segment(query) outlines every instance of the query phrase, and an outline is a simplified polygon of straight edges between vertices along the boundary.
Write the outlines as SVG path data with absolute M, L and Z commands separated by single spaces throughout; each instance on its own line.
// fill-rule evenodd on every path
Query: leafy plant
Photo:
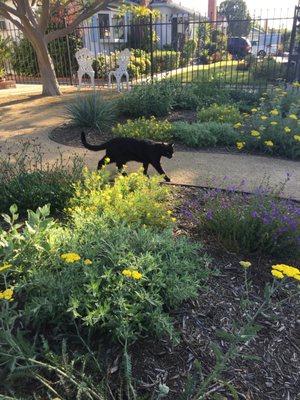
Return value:
M 166 141 L 171 139 L 172 135 L 171 136 L 172 125 L 167 121 L 159 121 L 154 117 L 147 119 L 144 117 L 142 117 L 133 121 L 129 120 L 124 124 L 117 124 L 112 130 L 113 134 L 117 136 L 126 137 L 130 137 L 146 139 L 150 139 L 158 141 Z
M 238 135 L 230 124 L 214 122 L 198 123 L 194 123 L 190 124 L 185 122 L 175 122 L 172 126 L 173 137 L 188 146 L 195 147 L 206 147 L 225 146 L 229 145 L 230 146 L 234 145 L 238 137 Z
M 203 108 L 199 110 L 197 116 L 199 121 L 204 122 L 214 121 L 224 123 L 231 123 L 233 124 L 238 122 L 242 119 L 239 110 L 235 106 L 229 105 L 223 105 L 213 104 L 207 108 Z
M 98 129 L 101 132 L 105 132 L 110 130 L 116 118 L 116 113 L 115 104 L 112 102 L 103 100 L 102 96 L 98 93 L 93 93 L 78 97 L 74 102 L 66 106 L 67 115 L 70 119 L 76 126 L 85 127 L 90 127 Z
M 204 229 L 215 236 L 219 242 L 228 250 L 241 254 L 246 254 L 257 253 L 267 255 L 276 255 L 281 257 L 293 254 L 296 258 L 299 253 L 300 213 L 299 206 L 287 200 L 281 200 L 277 198 L 278 193 L 275 191 L 268 193 L 260 189 L 253 195 L 239 195 L 233 196 L 219 191 L 211 192 L 206 198 L 204 210 L 200 215 L 199 224 L 199 229 Z
M 0 37 L 0 79 L 4 77 L 5 75 L 5 61 L 9 59 L 11 55 L 11 40 L 8 36 L 7 38 Z

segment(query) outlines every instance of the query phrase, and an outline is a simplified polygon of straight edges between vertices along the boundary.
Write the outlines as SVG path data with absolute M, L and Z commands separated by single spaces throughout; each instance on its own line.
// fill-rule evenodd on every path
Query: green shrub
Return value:
M 265 80 L 272 81 L 281 78 L 286 75 L 285 74 L 286 67 L 283 63 L 279 63 L 271 56 L 265 58 L 259 62 L 256 63 L 251 65 L 250 70 L 255 80 Z
M 233 128 L 230 124 L 213 122 L 201 123 L 194 123 L 190 124 L 185 122 L 177 122 L 173 124 L 172 131 L 174 139 L 178 140 L 188 146 L 193 147 L 203 147 L 230 146 L 235 144 L 239 136 L 237 132 Z
M 124 124 L 118 124 L 114 127 L 112 131 L 115 136 L 127 137 L 131 137 L 145 139 L 150 139 L 158 141 L 166 141 L 171 139 L 171 135 L 172 125 L 167 121 L 159 121 L 154 117 L 147 119 L 144 117 L 142 117 L 133 121 L 129 120 Z
M 235 106 L 229 105 L 223 105 L 213 104 L 207 108 L 203 108 L 199 110 L 197 116 L 199 121 L 203 122 L 207 122 L 212 121 L 224 123 L 231 123 L 233 124 L 239 122 L 241 119 L 241 115 L 239 111 Z
M 11 56 L 11 38 L 7 37 L 7 38 L 0 37 L 0 79 L 4 77 L 5 75 L 5 62 L 9 60 Z
M 169 188 L 161 186 L 159 177 L 148 179 L 141 173 L 117 177 L 113 186 L 109 184 L 110 175 L 103 168 L 100 172 L 84 173 L 84 180 L 77 184 L 75 194 L 68 209 L 70 220 L 62 224 L 48 218 L 48 207 L 29 213 L 28 221 L 21 227 L 16 225 L 16 210 L 12 208 L 13 217 L 5 217 L 10 226 L 9 232 L 0 231 L 0 263 L 6 262 L 11 264 L 7 269 L 4 282 L 0 274 L 0 289 L 16 280 L 14 288 L 17 309 L 25 329 L 40 328 L 49 332 L 55 327 L 56 334 L 70 331 L 75 319 L 79 330 L 89 325 L 97 335 L 107 335 L 124 343 L 132 341 L 145 332 L 160 335 L 167 333 L 174 338 L 174 330 L 167 310 L 196 295 L 205 273 L 206 257 L 197 255 L 197 245 L 191 243 L 184 237 L 174 238 L 172 232 L 173 219 L 168 207 Z
M 118 104 L 121 112 L 126 116 L 135 117 L 145 116 L 146 117 L 154 116 L 158 117 L 167 115 L 173 108 L 175 100 L 174 97 L 174 83 L 167 80 L 162 80 L 153 84 L 149 83 L 145 83 L 137 86 L 134 86 L 130 92 L 123 95 Z
M 101 132 L 109 131 L 116 118 L 116 110 L 115 106 L 113 102 L 103 100 L 102 96 L 98 93 L 93 93 L 85 95 L 76 98 L 72 103 L 66 106 L 67 115 L 70 119 L 76 126 L 85 127 L 90 127 L 98 129 Z
M 169 71 L 175 69 L 179 67 L 180 57 L 181 57 L 181 53 L 177 51 L 157 50 L 153 52 L 153 62 L 152 66 L 154 74 L 155 73 L 159 73 L 165 71 Z M 150 60 L 150 56 L 149 54 L 149 58 Z
M 300 104 L 299 97 L 292 91 L 289 93 L 280 88 L 276 88 L 275 91 L 266 92 L 261 99 L 260 108 L 252 108 L 252 114 L 247 116 L 242 124 L 235 125 L 240 134 L 239 142 L 237 143 L 238 149 L 255 150 L 267 154 L 284 156 L 293 159 L 300 159 L 300 139 L 298 122 L 300 117 Z
M 239 90 L 233 89 L 228 92 L 230 99 L 239 110 L 241 112 L 247 113 L 251 111 L 252 108 L 257 107 L 259 106 L 260 96 L 261 98 L 261 93 L 257 91 L 257 92 L 250 91 L 244 90 Z
M 298 205 L 292 202 L 279 199 L 276 191 L 271 192 L 263 191 L 260 187 L 254 195 L 233 195 L 216 190 L 208 194 L 204 206 L 205 211 L 201 212 L 199 223 L 199 229 L 213 234 L 221 245 L 225 247 L 228 251 L 235 252 L 239 254 L 249 254 L 256 253 L 263 254 L 267 256 L 292 257 L 296 259 L 300 253 L 299 248 L 299 242 L 300 226 L 299 215 L 300 209 Z
M 49 52 L 52 59 L 56 74 L 60 77 L 65 77 L 76 72 L 78 68 L 77 62 L 75 56 L 76 51 L 82 47 L 82 39 L 75 35 L 68 35 L 68 40 L 64 37 L 49 43 Z M 36 54 L 33 47 L 28 39 L 24 38 L 21 38 L 13 43 L 11 60 L 13 69 L 18 75 L 29 76 L 39 76 L 39 69 Z M 69 60 L 69 53 L 70 55 L 70 63 Z

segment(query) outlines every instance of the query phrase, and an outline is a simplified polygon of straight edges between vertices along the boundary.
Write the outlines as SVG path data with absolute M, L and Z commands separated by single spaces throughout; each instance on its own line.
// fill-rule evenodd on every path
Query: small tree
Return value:
M 0 0 L 0 15 L 12 22 L 18 28 L 22 31 L 24 35 L 30 42 L 35 50 L 38 62 L 39 71 L 43 87 L 43 94 L 51 96 L 61 94 L 55 72 L 52 59 L 49 52 L 48 45 L 54 40 L 65 36 L 71 32 L 82 22 L 100 10 L 107 7 L 112 4 L 118 4 L 118 1 L 104 0 L 13 0 L 12 5 L 8 5 L 5 0 Z M 49 30 L 49 24 L 53 16 L 66 11 L 72 4 L 73 18 L 67 20 L 66 26 L 53 30 Z
M 250 33 L 251 25 L 251 18 L 246 4 L 244 0 L 225 0 L 220 4 L 219 11 L 220 14 L 225 16 L 228 22 L 228 27 L 227 32 L 228 36 L 234 37 L 235 36 L 246 36 Z

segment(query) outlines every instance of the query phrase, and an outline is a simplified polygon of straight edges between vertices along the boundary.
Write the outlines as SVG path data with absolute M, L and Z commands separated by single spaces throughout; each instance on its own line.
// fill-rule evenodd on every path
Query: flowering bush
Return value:
M 205 274 L 206 257 L 197 256 L 197 245 L 191 243 L 185 238 L 174 239 L 171 229 L 175 219 L 168 207 L 168 189 L 159 185 L 159 178 L 148 179 L 141 173 L 117 177 L 114 185 L 109 184 L 109 173 L 104 169 L 98 173 L 84 172 L 84 181 L 76 185 L 74 196 L 67 211 L 69 219 L 63 224 L 49 218 L 49 207 L 45 206 L 35 213 L 31 211 L 25 224 L 18 224 L 16 207 L 11 207 L 11 216 L 5 215 L 8 231 L 0 230 L 0 288 L 2 299 L 13 300 L 25 329 L 34 326 L 47 327 L 50 333 L 53 326 L 57 333 L 72 329 L 75 320 L 84 333 L 84 325 L 92 327 L 95 332 L 106 333 L 124 343 L 135 339 L 143 332 L 167 333 L 174 338 L 171 320 L 166 310 L 197 294 L 197 290 Z
M 203 122 L 207 122 L 212 121 L 224 123 L 230 123 L 234 124 L 239 122 L 241 119 L 241 115 L 239 111 L 235 106 L 229 105 L 222 105 L 214 104 L 208 107 L 200 109 L 197 116 L 199 121 Z
M 237 195 L 227 194 L 218 190 L 206 194 L 204 210 L 200 213 L 199 228 L 204 229 L 214 235 L 217 239 L 226 249 L 242 254 L 258 253 L 261 254 L 279 256 L 291 256 L 296 258 L 300 253 L 300 206 L 288 200 L 281 200 L 276 197 L 275 193 L 266 193 L 261 190 L 257 190 L 256 194 L 252 195 L 241 194 Z
M 124 137 L 131 137 L 145 139 L 152 139 L 158 141 L 166 141 L 171 139 L 171 135 L 172 125 L 167 121 L 158 121 L 153 115 L 149 120 L 144 117 L 134 120 L 129 120 L 124 124 L 118 124 L 114 127 L 112 131 L 114 135 Z
M 276 94 L 269 92 L 265 93 L 261 99 L 260 107 L 251 109 L 251 115 L 245 114 L 243 123 L 235 124 L 234 126 L 240 134 L 239 140 L 237 141 L 236 145 L 239 150 L 245 149 L 248 150 L 257 150 L 264 153 L 285 156 L 294 159 L 300 159 L 300 137 L 299 133 L 300 103 L 299 96 L 295 95 L 295 90 L 287 92 L 277 87 Z

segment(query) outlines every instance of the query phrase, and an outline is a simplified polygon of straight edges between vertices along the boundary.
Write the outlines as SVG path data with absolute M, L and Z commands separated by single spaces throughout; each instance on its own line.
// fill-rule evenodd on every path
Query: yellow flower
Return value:
M 266 146 L 270 147 L 274 146 L 274 143 L 270 140 L 264 142 Z
M 234 128 L 238 129 L 243 125 L 239 122 L 235 124 L 234 127 Z
M 257 108 L 253 108 L 252 110 L 251 108 L 251 112 L 254 113 L 258 111 Z
M 278 125 L 278 122 L 277 121 L 273 121 L 269 124 L 274 125 Z
M 300 87 L 300 82 L 293 82 L 292 85 L 294 87 Z
M 288 133 L 292 131 L 291 130 L 289 127 L 285 127 L 284 130 L 287 134 Z
M 289 117 L 290 119 L 297 120 L 298 119 L 296 114 L 290 114 Z
M 129 270 L 125 269 L 122 271 L 122 275 L 126 276 L 127 277 L 131 277 L 132 276 L 132 272 Z
M 67 263 L 73 263 L 80 260 L 82 258 L 76 253 L 66 253 L 61 255 L 61 259 Z
M 294 138 L 296 141 L 300 141 L 300 135 L 294 135 Z
M 132 278 L 136 280 L 140 280 L 142 278 L 142 274 L 140 272 L 136 271 L 132 271 Z
M 266 120 L 268 117 L 264 115 L 263 114 L 260 118 L 262 119 L 260 120 Z
M 278 279 L 283 279 L 284 277 L 284 276 L 281 272 L 276 270 L 272 270 L 271 272 L 274 277 Z
M 0 292 L 0 299 L 9 300 L 7 301 L 12 301 L 13 299 L 13 289 L 9 288 L 7 289 L 2 292 Z
M 92 263 L 93 262 L 89 259 L 85 259 L 87 260 L 84 260 L 84 264 L 87 265 L 91 265 Z
M 300 270 L 298 268 L 283 264 L 277 264 L 272 266 L 273 269 L 279 271 L 285 275 L 292 278 L 296 275 L 298 275 L 300 274 Z
M 167 213 L 169 215 L 173 214 L 172 213 L 172 210 L 168 210 Z
M 237 141 L 236 146 L 238 149 L 239 150 L 243 149 L 244 145 L 245 147 L 245 142 L 238 142 Z
M 109 157 L 105 157 L 104 162 L 105 160 L 105 164 L 109 164 L 110 162 L 110 158 Z
M 171 219 L 172 222 L 176 222 L 176 218 L 174 217 L 172 218 Z
M 239 263 L 242 267 L 246 269 L 250 267 L 252 265 L 251 262 L 247 261 L 240 261 Z
M 300 274 L 297 274 L 293 276 L 293 278 L 300 281 Z
M 277 109 L 274 109 L 270 111 L 270 114 L 275 116 L 279 115 L 279 113 Z
M 260 136 L 260 132 L 255 130 L 252 130 L 251 133 L 252 136 L 255 137 L 259 137 Z
M 12 264 L 11 264 L 4 262 L 5 263 L 1 266 L 0 267 L 0 272 L 3 272 L 12 267 Z

